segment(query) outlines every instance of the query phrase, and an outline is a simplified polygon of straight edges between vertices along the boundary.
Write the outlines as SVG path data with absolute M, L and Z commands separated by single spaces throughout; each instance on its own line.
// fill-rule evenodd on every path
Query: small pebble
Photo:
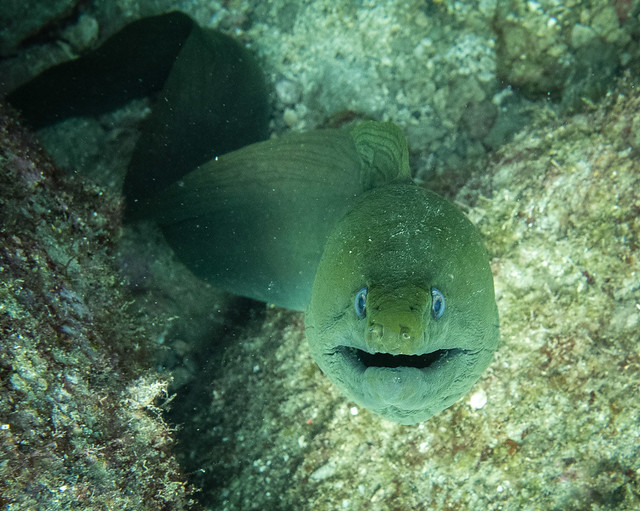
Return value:
M 275 89 L 279 100 L 285 105 L 293 105 L 299 102 L 301 95 L 301 91 L 300 86 L 296 83 L 290 80 L 282 79 L 275 84 Z
M 483 408 L 487 402 L 487 396 L 485 390 L 480 390 L 472 395 L 471 395 L 469 403 L 472 409 L 477 410 Z
M 298 117 L 296 113 L 293 109 L 287 108 L 284 112 L 283 118 L 286 124 L 290 127 L 297 123 L 298 119 Z

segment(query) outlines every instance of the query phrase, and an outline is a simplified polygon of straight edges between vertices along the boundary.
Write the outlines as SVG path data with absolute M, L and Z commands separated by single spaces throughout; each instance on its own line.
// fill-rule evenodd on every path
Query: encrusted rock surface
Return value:
M 111 508 L 137 510 L 186 509 L 190 500 L 185 480 L 173 456 L 174 434 L 162 418 L 160 406 L 167 398 L 168 380 L 150 369 L 154 349 L 150 341 L 155 329 L 146 322 L 138 325 L 134 305 L 113 264 L 113 248 L 120 231 L 120 200 L 99 188 L 64 175 L 6 107 L 0 104 L 0 453 L 0 507 L 9 510 L 82 510 Z

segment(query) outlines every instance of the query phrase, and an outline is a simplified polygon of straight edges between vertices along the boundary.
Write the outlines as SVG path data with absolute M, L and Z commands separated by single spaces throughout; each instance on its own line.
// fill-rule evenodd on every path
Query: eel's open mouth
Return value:
M 387 353 L 370 353 L 353 347 L 341 346 L 335 351 L 352 362 L 352 364 L 363 366 L 362 369 L 373 367 L 386 367 L 390 368 L 409 367 L 421 369 L 425 369 L 430 367 L 437 362 L 441 361 L 450 356 L 463 351 L 459 349 L 442 349 L 429 353 L 418 355 L 394 355 Z

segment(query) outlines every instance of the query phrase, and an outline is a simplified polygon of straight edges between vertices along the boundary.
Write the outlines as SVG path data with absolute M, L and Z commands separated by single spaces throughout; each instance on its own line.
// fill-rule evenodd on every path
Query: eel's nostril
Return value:
M 372 323 L 369 328 L 370 336 L 374 338 L 380 338 L 383 336 L 384 332 L 384 328 L 382 324 L 378 324 Z

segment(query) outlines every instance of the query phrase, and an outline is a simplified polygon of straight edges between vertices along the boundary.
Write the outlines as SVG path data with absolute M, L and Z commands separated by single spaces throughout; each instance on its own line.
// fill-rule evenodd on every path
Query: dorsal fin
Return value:
M 366 168 L 370 169 L 370 181 L 365 188 L 372 188 L 400 179 L 411 179 L 409 164 L 408 148 L 405 136 L 401 129 L 392 122 L 385 122 L 365 121 L 360 123 L 351 130 L 351 134 L 358 152 Z

